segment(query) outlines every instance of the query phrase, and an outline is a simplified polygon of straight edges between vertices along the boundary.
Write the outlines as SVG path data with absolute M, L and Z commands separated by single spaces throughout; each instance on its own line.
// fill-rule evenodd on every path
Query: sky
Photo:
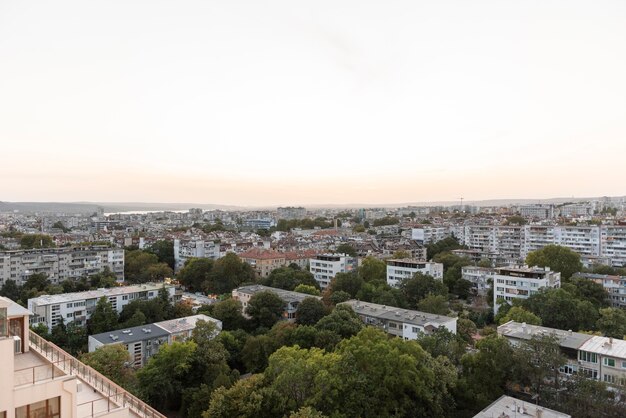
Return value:
M 0 0 L 0 201 L 188 202 L 243 205 L 386 203 L 522 198 L 626 195 L 626 1 L 581 1 L 353 0 L 248 0 L 134 0 L 72 1 Z

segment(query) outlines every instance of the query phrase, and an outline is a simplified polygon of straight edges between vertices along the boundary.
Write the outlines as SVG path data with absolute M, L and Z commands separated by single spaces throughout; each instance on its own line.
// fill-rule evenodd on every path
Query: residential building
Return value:
M 77 246 L 75 247 L 66 247 L 7 251 L 0 251 L 0 287 L 9 279 L 21 286 L 32 275 L 37 273 L 45 274 L 52 284 L 58 284 L 66 280 L 75 280 L 102 272 L 106 269 L 110 270 L 120 281 L 124 279 L 124 250 L 119 248 L 113 248 L 105 246 Z
M 457 318 L 438 315 L 367 302 L 363 302 L 356 300 L 349 300 L 340 305 L 350 306 L 363 322 L 367 325 L 374 326 L 382 329 L 389 334 L 400 337 L 406 340 L 414 340 L 418 338 L 422 335 L 430 335 L 440 327 L 444 327 L 454 334 L 457 330 Z
M 558 338 L 562 354 L 567 358 L 567 364 L 559 370 L 566 375 L 580 374 L 596 380 L 601 380 L 609 384 L 622 386 L 626 385 L 626 341 L 612 338 L 561 330 L 511 321 L 498 327 L 498 334 L 507 338 L 512 344 L 517 345 L 529 340 L 534 336 L 552 335 Z
M 412 228 L 411 233 L 411 238 L 421 244 L 424 245 L 436 242 L 451 236 L 452 235 L 450 230 L 447 226 L 429 225 L 422 225 L 418 227 Z
M 260 285 L 250 285 L 237 288 L 232 291 L 232 298 L 241 302 L 244 316 L 247 316 L 246 311 L 250 299 L 257 293 L 267 291 L 274 293 L 280 297 L 285 303 L 283 315 L 283 319 L 290 321 L 295 321 L 297 308 L 302 301 L 307 298 L 312 298 L 321 299 L 321 297 L 298 292 L 291 291 Z
M 517 266 L 495 268 L 494 281 L 494 314 L 497 314 L 498 308 L 497 299 L 501 298 L 509 302 L 515 299 L 526 299 L 531 295 L 536 293 L 543 288 L 555 288 L 560 287 L 560 281 L 561 273 L 552 271 L 547 267 L 543 268 L 539 267 Z
M 572 217 L 589 216 L 593 215 L 593 206 L 589 203 L 580 203 L 576 204 L 570 204 L 559 207 L 558 211 L 561 217 Z
M 517 212 L 522 216 L 526 218 L 545 219 L 550 219 L 554 218 L 554 205 L 529 204 L 527 205 L 521 205 L 517 208 Z
M 282 267 L 287 265 L 286 254 L 269 249 L 258 248 L 254 248 L 239 254 L 239 257 L 244 261 L 251 265 L 259 276 L 263 278 L 268 277 L 271 272 L 272 271 L 277 268 Z
M 32 325 L 43 323 L 47 325 L 49 330 L 62 322 L 66 324 L 72 321 L 78 325 L 86 325 L 98 302 L 104 296 L 118 313 L 129 303 L 135 300 L 148 300 L 158 297 L 159 292 L 163 287 L 167 290 L 170 301 L 174 301 L 177 296 L 173 285 L 146 283 L 144 284 L 128 286 L 52 295 L 45 295 L 34 298 L 28 299 L 28 308 L 33 314 L 30 320 Z
M 471 289 L 474 294 L 484 296 L 486 295 L 489 289 L 490 285 L 493 281 L 496 271 L 494 268 L 471 266 L 462 267 L 462 279 L 469 281 L 472 285 Z
M 138 367 L 144 366 L 151 357 L 158 352 L 159 348 L 164 344 L 169 344 L 175 341 L 188 339 L 191 335 L 198 321 L 202 320 L 208 322 L 214 323 L 216 327 L 215 336 L 222 330 L 222 322 L 218 320 L 202 314 L 197 315 L 128 328 L 128 329 L 117 330 L 89 336 L 88 341 L 89 352 L 92 352 L 101 347 L 109 345 L 119 344 L 123 345 L 130 354 L 133 366 Z
M 600 255 L 606 257 L 610 258 L 612 267 L 626 267 L 626 225 L 621 224 L 619 225 L 603 225 L 601 229 L 600 244 L 601 251 Z
M 321 254 L 309 260 L 310 270 L 321 289 L 327 288 L 337 273 L 345 273 L 357 270 L 357 258 L 349 256 L 345 254 Z
M 303 207 L 278 207 L 277 210 L 277 218 L 280 219 L 292 220 L 295 219 L 302 219 L 306 217 L 306 209 Z
M 274 219 L 264 218 L 260 218 L 258 219 L 245 219 L 243 222 L 243 226 L 250 229 L 257 230 L 262 229 L 267 230 L 276 225 Z
M 393 287 L 398 287 L 402 281 L 412 278 L 414 274 L 419 273 L 427 275 L 439 280 L 443 280 L 443 264 L 439 263 L 425 261 L 414 259 L 391 259 L 386 260 L 387 270 L 386 276 L 387 284 Z
M 611 306 L 619 308 L 626 308 L 626 276 L 610 275 L 601 274 L 583 273 L 578 272 L 573 275 L 573 278 L 584 278 L 595 282 L 603 286 L 608 294 L 608 299 L 611 305 Z
M 472 418 L 506 418 L 521 417 L 552 418 L 571 418 L 570 415 L 547 408 L 543 407 L 531 402 L 526 402 L 503 394 L 502 396 Z
M 36 417 L 65 418 L 103 417 L 120 418 L 165 418 L 163 415 L 101 374 L 29 330 L 28 326 L 30 312 L 7 298 L 0 297 L 0 377 L 0 416 L 4 418 Z
M 184 265 L 189 258 L 203 258 L 216 259 L 220 257 L 220 245 L 214 242 L 197 239 L 186 240 L 174 239 L 174 246 L 175 270 L 179 271 Z

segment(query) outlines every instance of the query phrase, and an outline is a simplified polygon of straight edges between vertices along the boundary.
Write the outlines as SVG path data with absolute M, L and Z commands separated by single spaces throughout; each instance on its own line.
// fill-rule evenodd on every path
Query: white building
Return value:
M 537 405 L 531 402 L 526 402 L 503 394 L 502 396 L 472 418 L 509 418 L 513 417 L 544 418 L 571 418 L 570 415 Z
M 35 314 L 30 319 L 32 325 L 43 323 L 47 325 L 49 330 L 62 321 L 66 324 L 70 322 L 74 322 L 79 325 L 86 325 L 86 321 L 90 318 L 99 300 L 104 297 L 110 302 L 114 310 L 121 312 L 124 306 L 135 300 L 148 300 L 158 297 L 159 290 L 163 288 L 167 290 L 170 301 L 175 299 L 175 289 L 172 285 L 145 283 L 145 284 L 94 290 L 53 295 L 45 295 L 34 298 L 28 300 L 28 309 Z
M 581 203 L 577 204 L 572 204 L 561 206 L 558 210 L 561 217 L 572 217 L 589 216 L 593 215 L 593 205 L 589 203 Z
M 554 218 L 554 205 L 529 204 L 527 205 L 520 205 L 517 210 L 521 216 L 527 218 L 546 219 L 550 219 Z
M 116 418 L 165 418 L 164 416 L 101 374 L 37 335 L 28 329 L 29 317 L 30 312 L 8 299 L 0 297 L 0 377 L 0 417 L 5 418 L 40 417 L 63 418 L 107 417 Z
M 306 217 L 306 209 L 303 207 L 278 207 L 277 210 L 277 218 L 280 219 L 292 220 L 295 219 L 302 219 Z
M 124 250 L 105 246 L 79 246 L 69 247 L 38 249 L 7 251 L 0 252 L 0 287 L 9 279 L 21 286 L 32 275 L 38 273 L 45 274 L 52 284 L 58 284 L 65 280 L 77 280 L 84 276 L 88 276 L 103 272 L 107 267 L 120 280 L 124 280 Z
M 387 284 L 393 287 L 398 287 L 402 281 L 412 278 L 414 274 L 421 273 L 432 277 L 439 280 L 443 280 L 443 264 L 439 263 L 418 260 L 416 259 L 390 259 L 385 261 L 387 265 L 386 269 L 387 271 L 386 276 Z
M 583 273 L 578 272 L 573 275 L 573 278 L 582 278 L 591 280 L 603 286 L 603 288 L 608 292 L 608 299 L 611 305 L 611 306 L 619 308 L 626 308 L 626 276 L 610 275 L 601 274 Z
M 626 267 L 626 225 L 603 225 L 601 229 L 600 244 L 601 251 L 600 255 L 611 259 L 611 265 L 615 267 Z
M 273 293 L 280 297 L 285 303 L 283 315 L 283 319 L 293 322 L 296 318 L 296 312 L 299 305 L 305 298 L 312 298 L 321 299 L 321 297 L 303 293 L 297 292 L 261 285 L 251 285 L 247 286 L 243 286 L 233 290 L 232 295 L 233 299 L 241 302 L 244 316 L 248 316 L 246 312 L 250 299 L 259 292 L 268 291 Z
M 462 279 L 469 281 L 472 285 L 472 291 L 478 295 L 486 295 L 490 286 L 489 281 L 493 282 L 494 277 L 496 273 L 496 270 L 492 268 L 473 266 L 462 267 Z
M 195 328 L 198 321 L 203 321 L 215 323 L 216 331 L 214 336 L 218 335 L 222 328 L 222 322 L 218 320 L 202 314 L 149 324 L 120 330 L 116 330 L 99 334 L 89 336 L 88 341 L 89 352 L 92 352 L 101 347 L 109 345 L 122 344 L 129 353 L 133 366 L 138 367 L 144 366 L 151 357 L 158 352 L 159 348 L 164 344 L 169 344 L 178 340 L 184 340 L 190 338 L 192 333 Z
M 422 225 L 416 228 L 412 228 L 411 233 L 411 239 L 412 239 L 424 245 L 436 242 L 451 236 L 452 234 L 449 227 L 440 225 Z
M 189 258 L 203 258 L 216 259 L 220 257 L 220 245 L 211 241 L 204 241 L 199 239 L 195 240 L 188 240 L 182 241 L 178 239 L 174 239 L 174 246 L 175 270 L 179 271 L 184 265 Z
M 321 290 L 327 288 L 337 273 L 345 273 L 357 270 L 357 259 L 344 254 L 321 254 L 309 260 L 310 271 L 320 286 Z
M 415 340 L 422 335 L 430 335 L 441 326 L 456 334 L 457 330 L 457 318 L 438 315 L 367 302 L 363 302 L 356 300 L 350 300 L 342 303 L 342 305 L 350 306 L 366 325 L 374 326 L 382 329 L 389 334 L 396 336 L 401 337 L 405 340 Z
M 498 308 L 497 300 L 501 298 L 509 302 L 515 299 L 526 299 L 530 296 L 538 292 L 539 289 L 546 288 L 556 288 L 560 287 L 560 279 L 561 273 L 552 271 L 548 268 L 519 266 L 497 268 L 493 277 L 494 283 L 494 314 L 497 314 Z

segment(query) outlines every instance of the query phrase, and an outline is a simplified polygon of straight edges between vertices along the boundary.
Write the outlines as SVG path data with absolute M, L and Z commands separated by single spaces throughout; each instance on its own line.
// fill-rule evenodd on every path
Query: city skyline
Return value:
M 624 50 L 626 6 L 623 2 L 485 2 L 477 5 L 455 0 L 433 4 L 403 1 L 377 2 L 186 2 L 173 8 L 166 2 L 7 2 L 0 4 L 0 139 L 4 156 L 0 170 L 0 201 L 194 202 L 246 206 L 421 202 L 495 199 L 609 196 L 624 195 L 622 161 L 626 151 L 626 55 L 617 53 Z

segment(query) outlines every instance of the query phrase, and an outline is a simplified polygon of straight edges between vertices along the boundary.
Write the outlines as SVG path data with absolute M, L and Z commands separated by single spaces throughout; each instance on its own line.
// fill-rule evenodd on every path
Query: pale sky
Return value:
M 626 0 L 375 1 L 139 0 L 68 1 L 0 0 L 0 201 L 111 201 L 188 202 L 245 205 L 388 203 L 439 200 L 622 195 L 626 192 Z

